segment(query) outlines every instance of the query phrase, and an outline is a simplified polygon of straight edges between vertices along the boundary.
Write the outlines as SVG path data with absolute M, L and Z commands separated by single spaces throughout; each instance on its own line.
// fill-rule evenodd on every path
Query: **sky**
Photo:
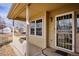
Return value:
M 12 4 L 10 3 L 0 3 L 0 16 L 5 17 L 6 18 L 10 9 Z
M 7 18 L 7 16 L 9 12 L 12 5 L 11 3 L 0 3 L 0 16 L 5 19 L 4 20 L 6 23 L 6 25 L 11 27 L 12 25 L 13 27 L 13 23 L 12 20 Z M 19 23 L 17 21 L 16 24 L 17 26 L 17 22 L 18 24 L 20 23 L 21 25 L 20 21 Z M 1 20 L 1 19 L 0 18 L 0 20 Z M 2 18 L 2 20 L 3 20 L 3 19 Z M 23 24 L 24 24 L 24 23 L 23 22 Z M 18 26 L 19 26 L 20 25 L 18 25 Z
M 12 4 L 10 3 L 0 3 L 0 16 L 4 19 L 0 19 L 0 20 L 5 21 L 5 22 L 7 26 L 12 25 L 12 20 L 9 20 L 7 17 L 8 14 Z

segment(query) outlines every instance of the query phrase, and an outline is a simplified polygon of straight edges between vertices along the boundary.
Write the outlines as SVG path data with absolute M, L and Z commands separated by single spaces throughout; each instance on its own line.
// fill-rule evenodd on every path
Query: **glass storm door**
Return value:
M 64 50 L 69 50 L 69 51 L 73 50 L 72 47 L 72 13 L 69 14 L 61 15 L 60 16 L 56 16 L 56 47 L 57 47 Z

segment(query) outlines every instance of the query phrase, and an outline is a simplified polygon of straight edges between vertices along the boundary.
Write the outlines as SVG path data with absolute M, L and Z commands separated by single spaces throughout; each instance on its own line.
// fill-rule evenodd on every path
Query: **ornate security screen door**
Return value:
M 72 28 L 73 30 L 72 21 L 73 23 L 72 18 L 72 13 L 67 13 L 69 14 L 65 14 L 56 16 L 56 47 L 62 49 L 60 50 L 65 50 L 68 51 L 66 50 L 71 51 L 73 50 L 73 36 L 72 38 L 73 34 Z

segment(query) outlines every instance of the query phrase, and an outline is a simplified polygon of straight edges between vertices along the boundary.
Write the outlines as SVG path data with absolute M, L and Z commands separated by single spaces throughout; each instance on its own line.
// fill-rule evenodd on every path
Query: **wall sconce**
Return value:
M 50 16 L 50 21 L 53 22 L 53 18 L 51 17 Z

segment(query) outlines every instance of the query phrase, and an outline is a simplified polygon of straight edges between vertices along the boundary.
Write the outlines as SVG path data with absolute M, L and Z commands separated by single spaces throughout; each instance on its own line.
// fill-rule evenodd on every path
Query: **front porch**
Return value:
M 0 49 L 0 56 L 20 56 L 21 55 L 22 56 L 17 49 L 17 47 L 16 50 L 18 51 L 12 50 L 16 47 L 13 47 L 10 45 L 6 45 L 1 48 Z M 29 51 L 30 55 L 28 56 L 46 56 L 44 55 L 43 55 L 41 49 L 42 51 L 42 49 L 32 44 L 30 44 L 30 53 Z M 62 55 L 55 53 L 53 49 L 49 48 L 47 48 L 45 52 L 48 56 L 62 56 Z M 18 55 L 16 54 L 19 53 Z
M 47 48 L 44 50 L 44 54 L 42 53 L 42 49 L 32 44 L 29 44 L 30 46 L 29 52 L 30 50 L 29 55 L 30 56 L 63 56 L 64 54 L 62 55 L 58 53 L 56 53 L 56 50 L 51 48 Z M 6 45 L 1 48 L 0 49 L 0 56 L 20 56 L 21 55 L 22 56 L 17 49 L 16 47 L 16 51 L 17 50 L 16 52 L 14 49 L 15 48 L 10 45 Z M 79 56 L 79 54 L 73 53 L 72 55 L 68 55 L 71 56 Z M 16 54 L 19 53 L 19 55 Z M 66 56 L 67 55 L 65 55 L 65 56 Z
M 78 11 L 79 7 L 78 6 L 79 4 L 31 4 L 27 3 L 29 4 L 13 4 L 13 6 L 8 15 L 8 18 L 15 20 L 19 20 L 18 19 L 22 21 L 25 21 L 26 23 L 26 33 L 25 38 L 26 36 L 26 43 L 28 44 L 25 44 L 26 48 L 26 53 L 27 57 L 29 55 L 31 56 L 38 55 L 36 56 L 43 55 L 42 53 L 42 49 L 46 49 L 44 51 L 45 54 L 49 56 L 49 55 L 51 56 L 55 55 L 53 56 L 57 55 L 55 56 L 60 56 L 62 55 L 57 53 L 56 54 L 57 50 L 61 50 L 59 51 L 64 55 L 63 51 L 64 52 L 68 53 L 67 56 L 70 55 L 79 55 L 79 54 L 75 53 L 78 52 L 79 52 L 79 45 L 78 47 L 79 39 L 75 36 L 77 36 L 79 27 L 77 23 L 78 23 L 77 21 L 79 17 L 79 13 Z M 50 47 L 52 48 L 47 48 Z M 76 31 L 77 29 L 77 33 Z M 32 44 L 29 44 L 30 43 Z

